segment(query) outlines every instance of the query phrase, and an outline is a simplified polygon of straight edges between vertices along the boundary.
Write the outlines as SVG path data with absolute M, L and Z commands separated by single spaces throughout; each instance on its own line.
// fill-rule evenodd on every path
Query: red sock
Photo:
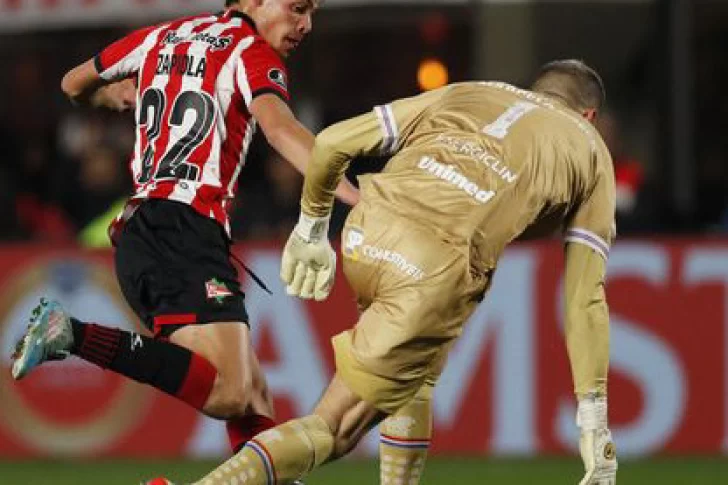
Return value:
M 200 355 L 192 352 L 189 365 L 181 386 L 174 395 L 181 400 L 201 411 L 204 407 L 211 392 L 217 375 L 217 370 L 209 361 Z
M 241 450 L 246 443 L 255 436 L 260 433 L 275 426 L 276 423 L 271 419 L 262 415 L 249 415 L 239 418 L 235 418 L 227 421 L 226 426 L 232 450 L 236 453 Z

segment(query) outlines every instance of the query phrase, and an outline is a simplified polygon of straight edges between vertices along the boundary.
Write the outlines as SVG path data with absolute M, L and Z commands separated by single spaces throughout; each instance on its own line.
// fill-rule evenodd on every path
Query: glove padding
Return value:
M 579 445 L 580 452 L 586 472 L 579 485 L 615 485 L 618 465 L 616 455 L 616 448 L 612 439 L 611 432 L 606 428 L 596 430 L 582 431 L 580 436 Z
M 303 299 L 313 299 L 321 301 L 327 298 L 333 286 L 336 264 L 336 255 L 329 242 L 325 230 L 322 237 L 311 237 L 307 227 L 301 228 L 302 223 L 300 221 L 287 241 L 282 255 L 281 270 L 281 278 L 286 285 L 286 290 L 289 295 L 296 296 Z

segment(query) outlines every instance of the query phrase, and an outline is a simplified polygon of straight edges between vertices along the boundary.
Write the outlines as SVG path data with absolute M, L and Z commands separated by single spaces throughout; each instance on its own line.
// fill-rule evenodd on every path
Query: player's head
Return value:
M 550 62 L 542 66 L 532 86 L 533 91 L 549 95 L 558 99 L 590 121 L 594 121 L 605 103 L 606 93 L 602 79 L 596 71 L 580 60 L 569 59 Z
M 312 16 L 320 4 L 320 0 L 226 0 L 226 7 L 239 8 L 253 19 L 260 35 L 283 57 L 288 56 L 300 43 L 303 39 L 312 29 Z

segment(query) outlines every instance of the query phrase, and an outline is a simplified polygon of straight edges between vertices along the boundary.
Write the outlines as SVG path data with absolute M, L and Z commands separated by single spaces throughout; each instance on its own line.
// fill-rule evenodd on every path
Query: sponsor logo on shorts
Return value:
M 454 166 L 440 163 L 431 157 L 425 156 L 420 159 L 418 164 L 418 168 L 431 174 L 440 179 L 445 181 L 461 190 L 481 204 L 487 203 L 496 193 L 491 190 L 484 190 L 461 173 Z
M 361 253 L 363 256 L 373 260 L 386 262 L 391 264 L 396 267 L 399 271 L 420 281 L 425 275 L 423 270 L 414 264 L 408 261 L 405 256 L 398 252 L 369 245 L 362 245 L 361 249 Z
M 344 256 L 355 261 L 359 259 L 359 253 L 358 249 L 362 244 L 364 240 L 363 232 L 358 228 L 351 227 L 347 230 L 345 238 L 343 250 L 342 251 Z
M 207 299 L 215 299 L 218 303 L 222 303 L 225 297 L 233 296 L 233 294 L 227 287 L 225 283 L 221 281 L 216 278 L 213 278 L 205 283 Z
M 360 228 L 352 227 L 345 229 L 346 232 L 342 252 L 345 257 L 354 261 L 358 261 L 362 256 L 371 260 L 387 262 L 392 264 L 401 272 L 418 280 L 421 280 L 425 274 L 423 270 L 416 265 L 408 261 L 406 257 L 399 252 L 370 245 L 364 244 L 364 236 L 363 232 Z

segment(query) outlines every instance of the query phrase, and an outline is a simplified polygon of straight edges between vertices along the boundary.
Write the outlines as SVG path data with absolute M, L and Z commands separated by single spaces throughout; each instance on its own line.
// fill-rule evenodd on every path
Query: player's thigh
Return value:
M 204 357 L 212 363 L 218 371 L 225 379 L 236 380 L 244 380 L 252 384 L 251 363 L 256 359 L 253 350 L 250 331 L 247 325 L 239 322 L 219 322 L 200 325 L 187 325 L 177 329 L 170 336 L 170 341 Z
M 477 303 L 466 294 L 462 294 L 444 285 L 407 287 L 393 292 L 392 296 L 378 296 L 361 315 L 355 327 L 334 337 L 333 341 L 337 372 L 354 393 L 377 408 L 391 414 L 410 401 L 425 383 L 433 384 L 442 371 L 449 350 Z

